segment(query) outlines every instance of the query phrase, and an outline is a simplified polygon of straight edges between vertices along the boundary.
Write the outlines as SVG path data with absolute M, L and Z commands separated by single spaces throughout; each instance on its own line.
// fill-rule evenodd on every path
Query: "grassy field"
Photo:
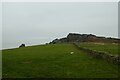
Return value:
M 7 50 L 3 50 L 3 54 L 2 52 L 3 58 L 3 78 L 117 78 L 118 76 L 118 66 L 107 62 L 103 60 L 99 59 L 92 58 L 92 57 L 86 54 L 86 53 L 75 48 L 74 45 L 70 44 L 53 44 L 49 45 L 44 45 L 36 46 L 21 48 L 11 49 Z M 71 55 L 70 53 L 71 51 L 75 53 Z
M 88 43 L 84 42 L 86 43 L 79 43 L 79 46 L 91 49 L 99 51 L 102 51 L 107 52 L 114 55 L 118 55 L 118 47 L 120 47 L 120 45 L 119 44 L 105 43 Z

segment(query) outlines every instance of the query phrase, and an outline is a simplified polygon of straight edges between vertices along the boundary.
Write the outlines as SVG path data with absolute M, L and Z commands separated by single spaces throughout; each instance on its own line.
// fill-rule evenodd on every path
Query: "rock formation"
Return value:
M 21 47 L 25 47 L 25 44 L 22 44 L 18 47 L 20 48 Z
M 115 38 L 111 38 L 101 37 L 95 35 L 89 34 L 79 34 L 73 33 L 69 33 L 67 36 L 67 37 L 59 39 L 56 39 L 49 43 L 52 44 L 61 43 L 65 43 L 78 42 L 97 42 L 110 43 L 120 43 L 120 39 Z

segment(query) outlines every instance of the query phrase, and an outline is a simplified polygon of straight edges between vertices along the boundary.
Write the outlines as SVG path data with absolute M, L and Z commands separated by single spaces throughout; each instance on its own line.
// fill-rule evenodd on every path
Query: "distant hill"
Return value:
M 67 37 L 62 38 L 53 40 L 53 41 L 49 43 L 51 44 L 64 43 L 78 42 L 96 42 L 109 43 L 120 43 L 120 39 L 116 38 L 106 37 L 102 37 L 91 34 L 78 34 L 74 33 L 70 33 L 67 35 Z

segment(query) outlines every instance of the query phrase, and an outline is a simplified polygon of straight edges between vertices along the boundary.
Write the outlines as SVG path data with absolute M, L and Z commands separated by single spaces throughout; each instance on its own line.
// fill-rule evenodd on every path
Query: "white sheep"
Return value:
M 74 52 L 70 52 L 71 56 Z

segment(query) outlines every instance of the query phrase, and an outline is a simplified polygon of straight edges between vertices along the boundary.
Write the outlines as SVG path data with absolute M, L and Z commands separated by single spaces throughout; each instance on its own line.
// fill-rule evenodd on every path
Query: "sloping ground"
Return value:
M 92 57 L 87 55 L 86 53 L 76 49 L 73 44 L 53 44 L 49 45 L 44 45 L 29 47 L 22 48 L 16 49 L 7 50 L 3 50 L 3 78 L 33 78 L 37 77 L 42 78 L 117 78 L 118 76 L 118 66 L 110 63 L 107 63 L 106 61 L 99 59 L 92 58 Z M 70 52 L 74 52 L 71 56 Z

